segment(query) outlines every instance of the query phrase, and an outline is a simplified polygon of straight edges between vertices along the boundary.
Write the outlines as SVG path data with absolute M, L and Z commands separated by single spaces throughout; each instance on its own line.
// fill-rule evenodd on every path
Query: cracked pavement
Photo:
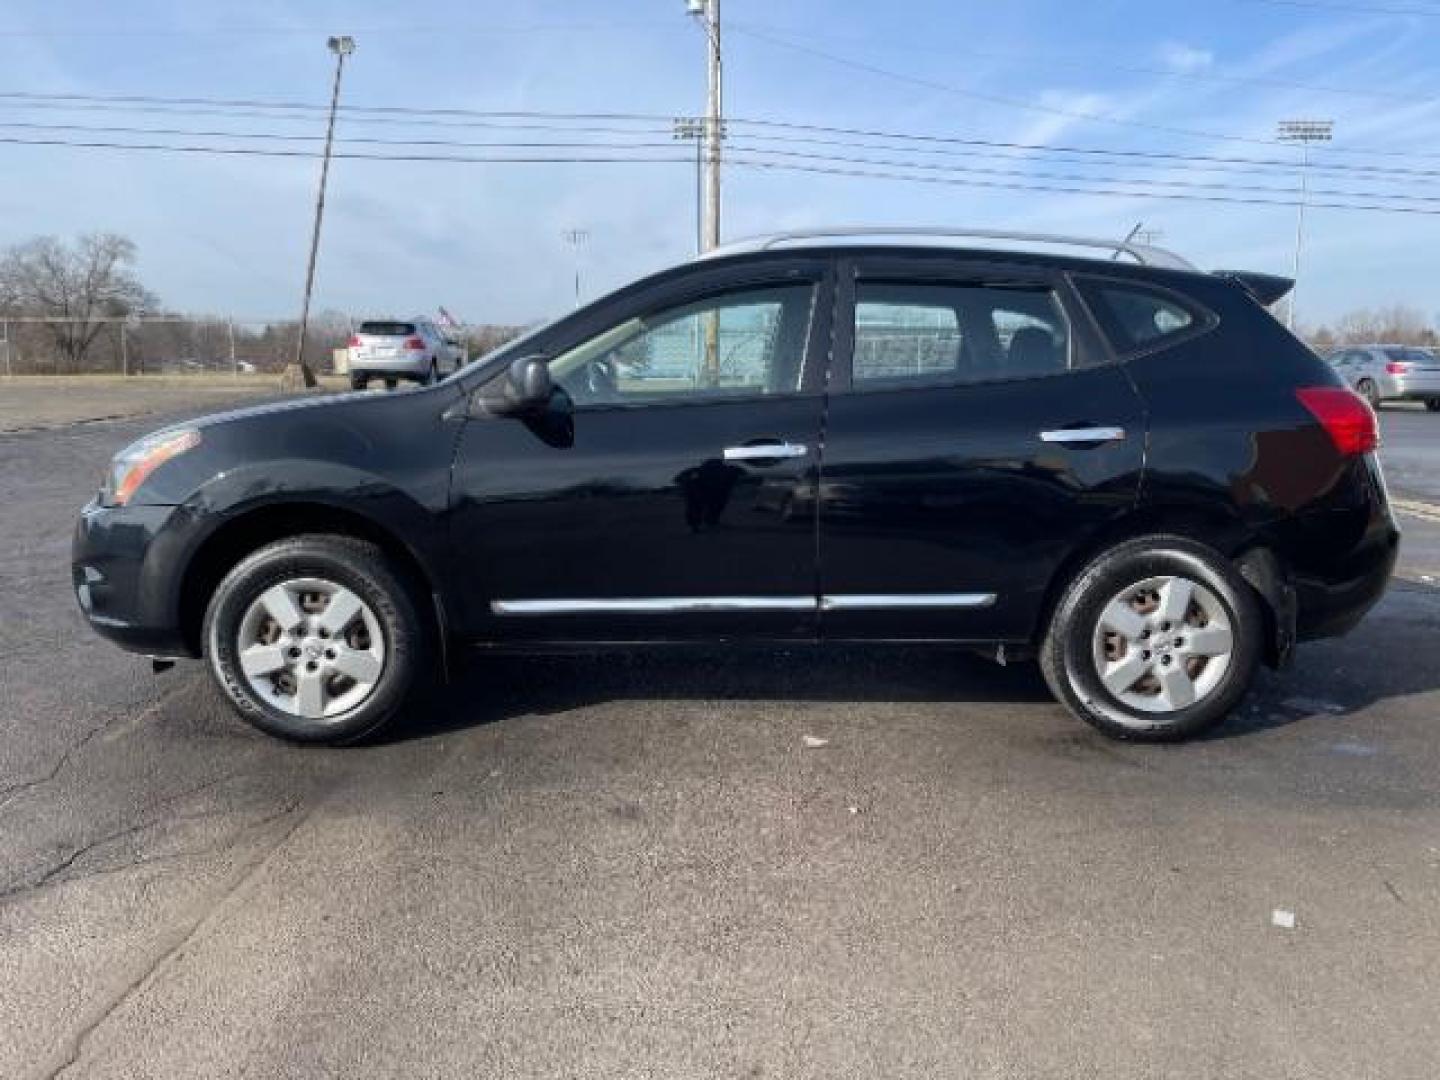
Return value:
M 1440 1036 L 1440 747 L 1440 526 L 1421 511 L 1440 504 L 1440 416 L 1387 409 L 1385 457 L 1391 484 L 1411 504 L 1400 581 L 1351 638 L 1305 647 L 1294 672 L 1265 676 L 1247 706 L 1217 737 L 1173 749 L 1110 744 L 1063 714 L 1030 666 L 895 649 L 474 660 L 386 743 L 344 751 L 291 748 L 255 734 L 232 717 L 195 663 L 161 676 L 85 631 L 68 591 L 69 527 L 111 452 L 160 420 L 97 423 L 0 437 L 0 796 L 0 1077 L 764 1076 L 1431 1077 Z M 1274 909 L 1296 912 L 1293 931 L 1271 925 Z

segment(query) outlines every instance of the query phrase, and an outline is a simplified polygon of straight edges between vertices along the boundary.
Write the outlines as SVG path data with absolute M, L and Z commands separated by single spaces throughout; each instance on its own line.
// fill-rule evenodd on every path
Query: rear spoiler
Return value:
M 1249 293 L 1261 304 L 1267 307 L 1275 303 L 1290 293 L 1294 285 L 1294 280 L 1280 276 L 1255 272 L 1221 270 L 1214 272 L 1214 276 L 1231 281 L 1239 285 Z

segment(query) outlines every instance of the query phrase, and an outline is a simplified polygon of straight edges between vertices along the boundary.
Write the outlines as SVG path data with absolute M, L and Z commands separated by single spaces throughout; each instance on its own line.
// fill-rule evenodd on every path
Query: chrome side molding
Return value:
M 492 600 L 491 607 L 493 614 L 511 616 L 530 616 L 568 614 L 664 614 L 714 612 L 806 611 L 815 609 L 815 598 L 806 596 L 761 597 L 716 597 L 699 597 L 511 600 Z
M 990 607 L 999 599 L 995 593 L 942 593 L 938 594 L 835 594 L 820 596 L 736 597 L 732 596 L 580 599 L 524 599 L 492 600 L 491 611 L 499 616 L 535 616 L 581 614 L 665 614 L 721 612 L 845 611 L 968 608 Z
M 808 453 L 808 449 L 804 444 L 778 443 L 776 444 L 746 445 L 723 448 L 723 459 L 727 461 L 746 461 L 788 459 L 803 457 Z
M 825 595 L 820 598 L 820 608 L 825 611 L 967 608 L 980 608 L 992 606 L 998 598 L 996 593 L 945 593 L 941 594 L 851 594 Z
M 1098 427 L 1068 428 L 1040 431 L 1039 436 L 1043 442 L 1059 444 L 1082 443 L 1093 443 L 1121 441 L 1126 438 L 1125 428 L 1097 426 Z

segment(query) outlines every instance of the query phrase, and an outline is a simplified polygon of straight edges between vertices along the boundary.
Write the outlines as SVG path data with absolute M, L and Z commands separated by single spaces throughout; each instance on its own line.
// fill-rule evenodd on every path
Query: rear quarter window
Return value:
M 1136 283 L 1078 278 L 1075 283 L 1117 353 L 1128 354 L 1145 351 L 1206 328 L 1213 319 L 1207 313 L 1170 292 Z

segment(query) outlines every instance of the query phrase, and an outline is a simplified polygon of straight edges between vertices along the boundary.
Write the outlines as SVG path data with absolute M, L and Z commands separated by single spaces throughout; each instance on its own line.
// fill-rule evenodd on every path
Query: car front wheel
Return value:
M 1440 412 L 1440 399 L 1434 398 L 1426 400 L 1425 404 L 1428 411 L 1436 412 Z
M 1220 723 L 1242 699 L 1251 684 L 1260 656 L 1265 624 L 1258 596 L 1228 560 L 1207 546 L 1176 536 L 1156 535 L 1127 541 L 1089 563 L 1067 588 L 1055 610 L 1041 650 L 1041 667 L 1052 692 L 1075 714 L 1110 737 L 1143 741 L 1173 741 L 1193 736 Z
M 422 668 L 423 626 L 410 592 L 374 544 L 345 536 L 311 535 L 282 540 L 253 552 L 226 575 L 209 604 L 204 629 L 206 655 L 212 674 L 242 718 L 268 733 L 299 742 L 340 744 L 358 741 L 394 718 L 417 685 Z

